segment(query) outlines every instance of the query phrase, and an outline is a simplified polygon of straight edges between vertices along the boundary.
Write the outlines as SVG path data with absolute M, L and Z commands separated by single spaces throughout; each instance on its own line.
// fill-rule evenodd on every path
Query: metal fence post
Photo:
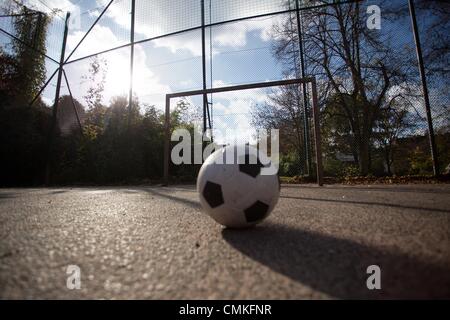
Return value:
M 171 99 L 170 99 L 169 95 L 166 95 L 165 118 L 165 124 L 164 145 L 164 172 L 163 185 L 168 187 L 169 183 L 169 176 L 170 154 L 170 124 L 170 103 Z
M 428 129 L 429 140 L 433 165 L 433 172 L 436 177 L 440 174 L 439 167 L 437 150 L 435 140 L 433 124 L 428 90 L 426 76 L 423 59 L 421 46 L 416 17 L 415 9 L 413 0 L 408 0 L 412 26 L 416 48 L 416 51 L 420 75 L 424 98 L 426 113 L 427 117 Z
M 133 88 L 134 66 L 134 52 L 135 30 L 135 4 L 136 6 L 135 0 L 132 0 L 131 5 L 131 25 L 130 38 L 131 44 L 130 63 L 129 96 L 129 100 L 128 121 L 128 130 L 130 127 L 131 123 L 133 96 Z
M 75 103 L 71 89 L 65 70 L 63 68 L 63 73 L 66 85 L 70 96 L 71 102 L 74 112 L 76 116 L 77 121 L 80 131 L 81 136 L 83 136 L 84 135 L 83 131 L 83 127 L 81 121 L 80 116 L 76 107 Z
M 201 0 L 201 13 L 202 35 L 202 72 L 203 86 L 203 90 L 207 89 L 206 63 L 206 41 L 205 18 L 205 1 Z M 203 94 L 203 134 L 205 134 L 207 130 L 207 107 L 209 111 L 207 94 Z
M 316 158 L 317 177 L 318 185 L 322 187 L 324 183 L 323 170 L 323 164 L 322 155 L 321 140 L 320 117 L 320 112 L 318 102 L 317 84 L 315 77 L 311 81 L 312 86 L 313 106 L 314 131 L 315 132 L 314 136 L 315 140 Z
M 68 24 L 70 17 L 70 13 L 67 13 L 65 23 L 64 35 L 63 40 L 59 65 L 57 84 L 55 94 L 55 98 L 52 113 L 52 117 L 49 134 L 48 140 L 47 153 L 46 163 L 45 180 L 45 184 L 48 185 L 50 184 L 51 154 L 57 121 L 57 111 L 59 102 L 61 85 L 63 73 L 63 69 L 65 56 L 66 47 L 68 32 Z

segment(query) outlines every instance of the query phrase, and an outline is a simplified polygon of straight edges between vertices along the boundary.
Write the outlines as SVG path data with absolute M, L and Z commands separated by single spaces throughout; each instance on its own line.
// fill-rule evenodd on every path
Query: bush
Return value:
M 0 179 L 1 186 L 21 186 L 42 184 L 44 178 L 47 152 L 47 147 L 48 133 L 51 116 L 49 111 L 42 107 L 16 107 L 12 108 L 0 108 L 0 126 L 1 130 L 0 139 L 0 164 L 1 168 Z
M 279 175 L 282 176 L 289 177 L 300 176 L 305 174 L 305 169 L 304 171 L 302 160 L 296 152 L 291 152 L 289 153 L 280 155 L 280 164 Z
M 410 174 L 415 175 L 423 175 L 431 173 L 433 170 L 432 160 L 430 154 L 422 151 L 421 148 L 418 147 L 417 146 L 409 156 L 410 166 Z

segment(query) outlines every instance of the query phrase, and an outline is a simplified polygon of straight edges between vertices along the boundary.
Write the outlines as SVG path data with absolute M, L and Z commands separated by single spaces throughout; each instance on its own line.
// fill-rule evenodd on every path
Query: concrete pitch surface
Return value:
M 225 230 L 201 212 L 195 187 L 160 188 L 156 187 L 46 189 L 0 189 L 0 298 L 5 299 L 92 299 L 279 299 L 340 298 L 450 298 L 450 244 L 449 239 L 450 185 L 360 186 L 351 187 L 336 185 L 320 188 L 309 185 L 283 186 L 280 203 L 269 219 L 254 229 L 241 231 Z M 81 290 L 67 290 L 67 265 L 78 265 L 81 270 Z M 370 264 L 381 267 L 381 290 L 367 290 L 367 268 Z

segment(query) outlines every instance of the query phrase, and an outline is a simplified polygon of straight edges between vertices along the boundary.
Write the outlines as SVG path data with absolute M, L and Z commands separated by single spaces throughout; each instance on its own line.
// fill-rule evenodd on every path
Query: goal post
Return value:
M 323 186 L 323 169 L 321 143 L 321 138 L 319 116 L 318 96 L 316 79 L 313 77 L 301 78 L 285 80 L 272 81 L 223 87 L 200 90 L 172 93 L 166 95 L 165 104 L 165 125 L 164 158 L 164 186 L 169 186 L 169 178 L 171 134 L 170 109 L 171 101 L 172 99 L 195 96 L 221 93 L 246 90 L 267 88 L 281 86 L 307 84 L 311 84 L 312 98 L 312 105 L 314 129 L 314 136 L 316 159 L 316 166 L 317 182 L 319 186 Z

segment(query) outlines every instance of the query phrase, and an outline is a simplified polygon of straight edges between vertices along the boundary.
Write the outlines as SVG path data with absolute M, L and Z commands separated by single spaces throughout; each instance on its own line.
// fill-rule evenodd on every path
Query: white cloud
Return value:
M 202 55 L 202 51 L 201 38 L 199 37 L 199 33 L 191 33 L 193 32 L 180 35 L 160 38 L 152 41 L 155 47 L 163 48 L 167 48 L 174 54 L 178 53 L 184 50 L 189 51 L 193 56 L 197 57 Z
M 188 0 L 174 4 L 170 1 L 155 1 L 151 3 L 145 3 L 145 7 L 137 8 L 136 21 L 136 32 L 141 35 L 140 38 L 150 38 L 189 28 L 200 26 L 200 10 L 193 10 L 199 1 Z M 279 24 L 282 18 L 281 16 L 256 18 L 233 23 L 212 27 L 212 33 L 214 52 L 216 54 L 225 48 L 238 49 L 248 46 L 249 33 L 258 31 L 260 40 L 267 42 L 271 40 L 271 31 L 273 24 Z M 183 50 L 187 50 L 194 56 L 201 56 L 201 41 L 200 32 L 187 33 L 182 36 L 175 36 L 159 39 L 154 41 L 155 46 L 168 48 L 173 54 Z M 130 28 L 130 18 L 129 14 L 130 10 L 128 1 L 122 1 L 110 7 L 106 14 L 122 27 L 128 29 Z M 255 12 L 241 12 L 238 16 L 250 16 Z M 104 5 L 106 0 L 97 0 L 98 4 Z M 209 31 L 207 30 L 209 40 Z
M 130 1 L 117 0 L 107 9 L 106 16 L 113 18 L 116 23 L 128 30 L 130 29 L 131 25 L 131 10 Z M 98 6 L 106 6 L 109 2 L 109 0 L 97 0 Z
M 251 124 L 251 113 L 238 113 L 239 108 L 243 106 L 243 101 L 232 101 L 227 107 L 220 103 L 216 104 L 214 108 L 215 112 L 220 113 L 214 117 L 214 133 L 215 141 L 220 144 L 227 144 L 236 142 L 245 143 L 249 142 L 252 143 L 255 141 L 256 131 Z
M 99 58 L 105 61 L 107 65 L 106 70 L 104 98 L 104 103 L 108 103 L 113 96 L 128 94 L 129 83 L 130 49 L 126 48 L 120 50 L 116 50 L 109 53 L 100 55 Z M 135 45 L 134 87 L 134 93 L 139 97 L 144 97 L 154 93 L 170 94 L 170 87 L 160 83 L 159 78 L 147 67 L 147 57 L 145 51 L 140 45 Z M 97 25 L 95 32 L 91 33 L 77 50 L 77 56 L 85 56 L 100 50 L 120 41 L 108 27 Z M 89 69 L 92 59 L 86 59 L 81 61 L 70 64 L 66 67 L 69 79 L 76 84 L 71 84 L 75 96 L 80 99 L 85 95 L 89 87 L 94 85 L 82 77 L 89 74 Z M 69 53 L 78 44 L 79 40 L 83 33 L 82 31 L 78 31 L 71 34 L 68 38 L 68 43 Z M 152 99 L 151 103 L 163 106 L 163 97 L 156 96 Z
M 223 27 L 217 27 L 212 29 L 213 37 L 213 41 L 214 47 L 218 46 L 219 47 L 235 47 L 233 48 L 245 47 L 247 43 L 247 33 L 248 31 L 242 23 L 238 23 L 240 24 L 235 24 L 227 26 L 225 30 Z
M 282 17 L 276 15 L 276 17 L 252 19 L 242 21 L 230 24 L 227 24 L 213 27 L 213 42 L 215 46 L 223 47 L 244 48 L 248 43 L 248 39 L 249 33 L 257 31 L 259 37 L 262 41 L 267 42 L 271 40 L 272 26 L 281 23 Z
M 248 44 L 250 32 L 257 32 L 262 41 L 267 42 L 271 40 L 271 32 L 273 24 L 279 22 L 279 19 L 266 19 L 256 19 L 238 22 L 231 24 L 214 27 L 212 28 L 213 50 L 213 54 L 215 55 L 225 50 L 245 48 Z M 176 53 L 182 50 L 187 50 L 194 56 L 201 56 L 202 52 L 201 40 L 201 36 L 200 32 L 191 32 L 186 34 L 157 39 L 153 43 L 158 47 L 164 47 L 169 48 L 172 53 Z M 209 42 L 209 31 L 207 31 L 207 38 Z
M 115 35 L 110 28 L 100 25 L 96 25 L 89 35 L 85 39 L 71 58 L 72 59 L 79 57 L 83 57 L 109 48 L 113 48 L 123 43 L 115 36 Z M 72 52 L 73 50 L 85 34 L 85 31 L 76 31 L 69 34 L 67 41 L 67 52 Z
M 168 1 L 140 2 L 136 19 L 137 32 L 141 34 L 140 38 L 145 38 L 183 29 L 189 27 L 197 26 L 197 21 L 200 17 L 196 10 L 192 10 L 198 0 L 187 0 L 182 3 L 178 2 L 175 6 Z M 256 33 L 262 41 L 271 41 L 270 32 L 273 24 L 279 21 L 279 17 L 274 19 L 268 18 L 251 19 L 235 23 L 217 26 L 212 28 L 214 55 L 225 50 L 244 48 L 248 45 L 250 33 Z M 143 48 L 136 46 L 134 87 L 138 95 L 147 97 L 148 102 L 164 105 L 164 94 L 171 91 L 169 86 L 161 84 L 157 76 L 148 67 L 146 63 L 147 57 Z M 127 93 L 129 78 L 129 47 L 100 56 L 108 61 L 108 70 L 105 87 L 105 100 L 115 95 Z M 112 31 L 116 29 L 114 25 L 100 22 L 92 31 L 77 50 L 72 59 L 85 56 L 124 44 L 124 40 Z M 201 56 L 200 32 L 196 31 L 176 36 L 161 38 L 152 42 L 154 46 L 167 48 L 175 54 L 185 51 L 194 56 Z M 266 100 L 267 95 L 255 90 L 236 92 L 240 97 L 231 99 L 229 94 L 219 94 L 214 96 L 218 102 L 221 98 L 231 109 L 238 108 L 248 111 L 252 103 L 260 103 Z M 130 25 L 130 14 L 129 1 L 116 1 L 107 11 L 106 16 L 110 18 L 122 28 L 129 29 Z M 86 60 L 69 66 L 72 74 L 70 78 L 81 83 L 81 76 L 88 73 L 89 61 Z M 75 0 L 45 0 L 49 7 L 57 7 L 72 10 L 76 9 Z M 68 52 L 72 51 L 86 32 L 74 30 L 69 34 L 68 43 Z M 79 84 L 78 97 L 82 96 L 82 92 L 89 84 Z M 96 0 L 96 6 L 105 6 L 110 0 Z M 27 0 L 44 10 L 38 0 Z M 224 82 L 216 81 L 215 86 L 226 86 Z M 188 9 L 191 14 L 187 15 Z
M 400 102 L 400 100 L 404 102 L 394 105 L 394 108 L 399 108 L 404 109 L 411 114 L 415 115 L 419 115 L 423 104 L 423 98 L 420 96 L 413 96 L 417 94 L 420 94 L 421 90 L 420 86 L 403 83 L 403 84 L 391 86 L 386 95 L 388 101 L 395 99 Z
M 227 92 L 219 93 L 214 94 L 214 98 L 218 100 L 224 100 L 229 101 L 233 100 L 240 101 L 244 101 L 247 105 L 251 105 L 256 103 L 260 104 L 266 102 L 268 98 L 267 89 L 251 89 L 249 90 L 243 90 L 231 92 Z M 212 83 L 214 88 L 221 88 L 231 86 L 230 84 L 222 80 L 216 80 Z M 247 108 L 244 109 L 247 110 Z
M 401 84 L 392 86 L 387 93 L 387 100 L 389 101 L 395 98 L 399 102 L 392 107 L 407 111 L 411 120 L 414 124 L 413 129 L 409 129 L 406 133 L 413 135 L 425 135 L 428 129 L 426 122 L 427 121 L 426 116 L 425 104 L 422 92 L 422 87 L 418 84 L 401 83 Z M 445 100 L 433 99 L 433 97 L 443 97 L 442 93 L 437 88 L 429 87 L 429 94 L 432 99 L 431 112 L 431 116 L 433 120 L 434 129 L 438 130 L 447 126 L 449 122 L 448 113 L 448 108 Z
M 200 21 L 200 10 L 193 10 L 199 1 L 187 0 L 175 4 L 166 0 L 149 3 L 141 3 L 137 9 L 136 20 L 136 33 L 140 34 L 142 38 L 149 38 L 198 26 Z M 232 48 L 239 49 L 247 46 L 249 34 L 254 31 L 258 32 L 261 40 L 266 42 L 271 40 L 271 25 L 279 23 L 281 17 L 277 16 L 273 18 L 268 17 L 241 21 L 235 23 L 217 26 L 212 28 L 214 55 L 224 48 Z M 153 43 L 158 47 L 166 47 L 173 53 L 183 50 L 187 50 L 194 56 L 201 56 L 201 41 L 199 32 L 194 32 L 180 37 L 176 36 L 159 39 Z M 31 7 L 49 14 L 54 9 L 60 9 L 65 12 L 80 12 L 80 8 L 74 0 L 47 0 L 43 1 L 35 0 L 26 0 L 25 3 Z M 130 30 L 130 1 L 115 1 L 106 12 L 106 16 L 126 30 Z M 244 11 L 248 6 L 243 6 L 239 12 L 232 12 L 235 6 L 230 6 L 227 14 L 229 19 L 234 16 L 248 16 L 255 13 Z M 96 7 L 105 7 L 110 0 L 96 0 Z M 88 12 L 92 16 L 98 16 L 98 10 Z M 124 44 L 111 43 L 106 47 L 111 48 L 116 45 Z M 80 33 L 78 39 L 85 35 Z M 266 6 L 262 5 L 261 10 Z M 212 14 L 217 15 L 217 11 Z
M 254 90 L 245 90 L 233 92 L 214 94 L 214 120 L 215 136 L 216 142 L 223 144 L 232 143 L 235 141 L 242 143 L 248 142 L 255 143 L 256 131 L 251 122 L 251 109 L 256 104 L 261 104 L 268 101 L 268 91 L 264 89 L 256 89 Z M 213 83 L 215 87 L 225 87 L 230 86 L 224 80 L 217 80 Z
M 154 98 L 147 102 L 163 107 L 165 102 L 165 98 L 164 95 L 171 92 L 171 88 L 167 85 L 160 83 L 159 78 L 147 67 L 146 60 L 147 59 L 146 54 L 144 50 L 141 46 L 137 45 L 135 48 L 135 57 L 134 78 L 133 85 L 135 93 L 139 96 L 143 96 L 151 94 L 154 94 Z M 159 97 L 158 99 L 154 99 L 157 97 Z
M 49 106 L 52 106 L 54 101 L 55 100 L 48 97 L 46 97 L 42 95 L 41 98 L 44 103 Z

